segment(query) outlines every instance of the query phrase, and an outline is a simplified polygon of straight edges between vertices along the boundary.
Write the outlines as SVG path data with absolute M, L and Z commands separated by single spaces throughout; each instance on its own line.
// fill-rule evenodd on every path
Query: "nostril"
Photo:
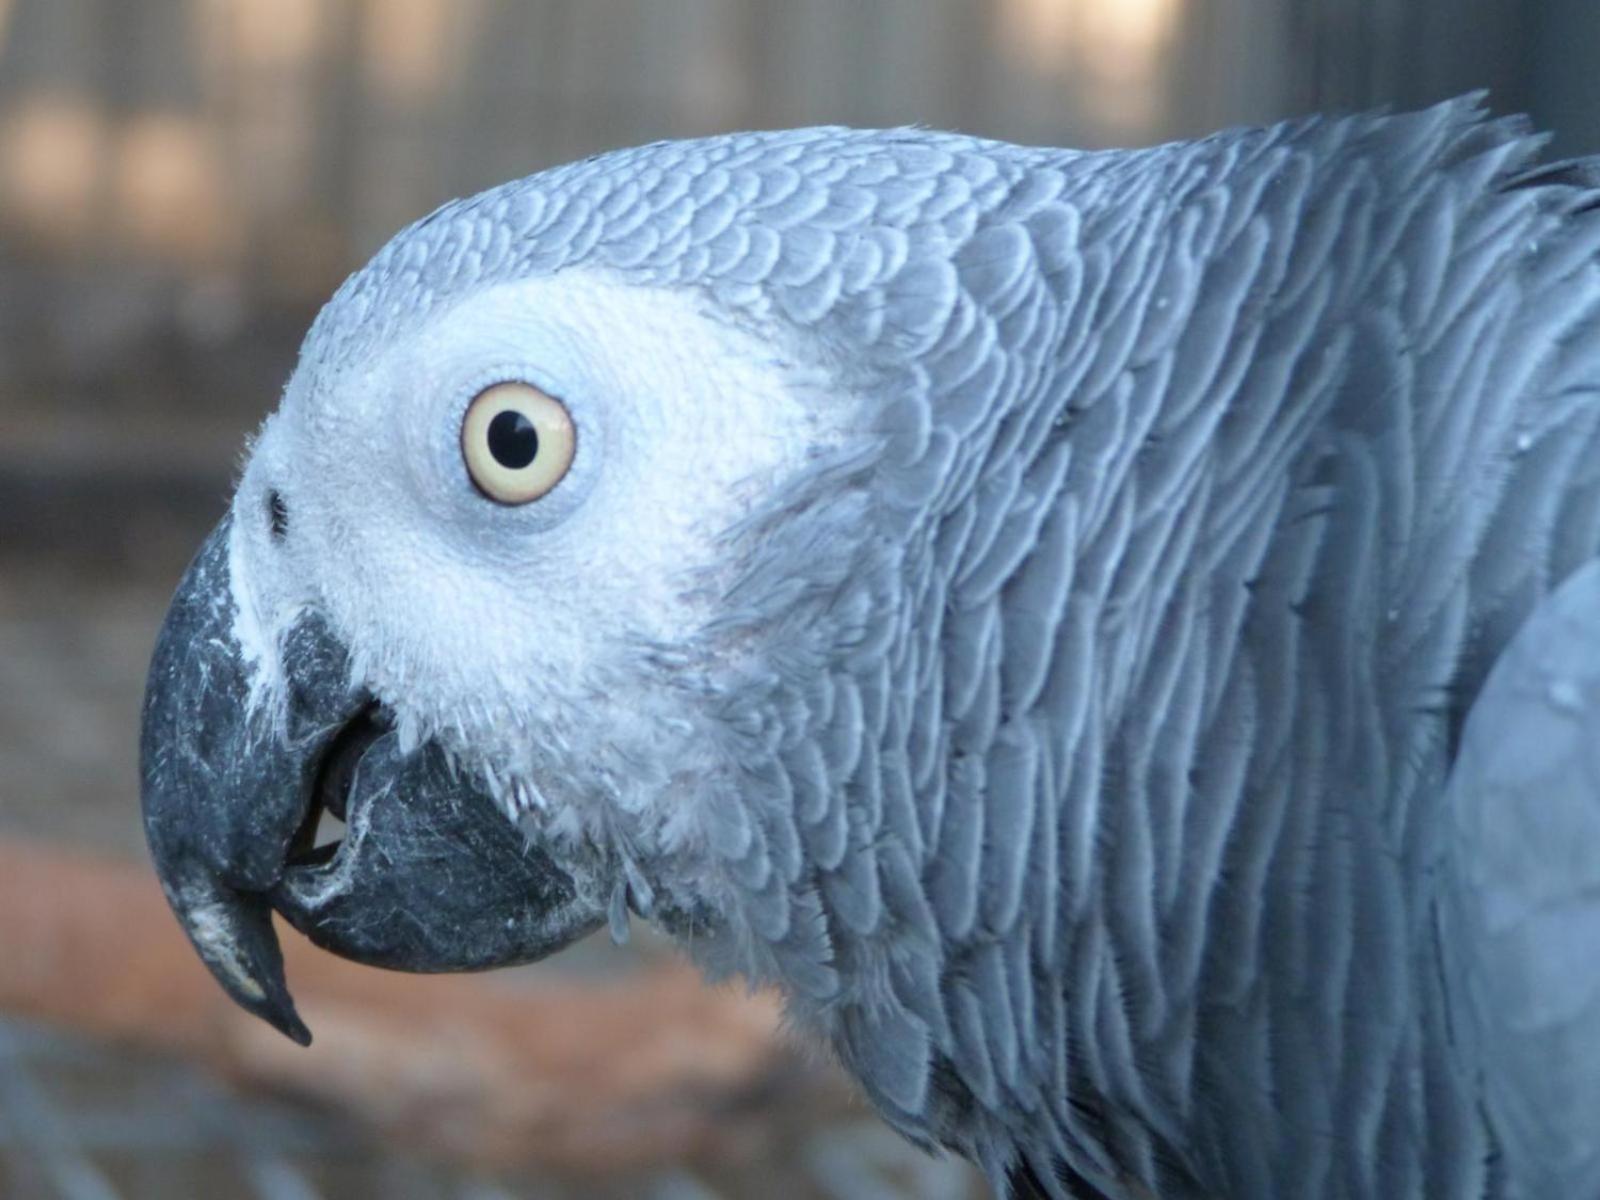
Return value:
M 286 504 L 280 492 L 272 488 L 267 494 L 267 511 L 271 534 L 275 541 L 282 541 L 288 532 L 289 516 Z

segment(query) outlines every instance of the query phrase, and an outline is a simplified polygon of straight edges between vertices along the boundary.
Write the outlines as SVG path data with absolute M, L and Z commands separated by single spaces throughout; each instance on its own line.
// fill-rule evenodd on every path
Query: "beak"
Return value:
M 308 614 L 291 629 L 281 648 L 287 703 L 278 721 L 250 710 L 250 669 L 235 638 L 227 518 L 204 543 L 183 579 L 158 637 L 146 692 L 141 741 L 142 798 L 147 839 L 167 900 L 205 965 L 234 1000 L 303 1045 L 311 1040 L 288 992 L 271 912 L 275 908 L 317 945 L 354 961 L 417 972 L 471 970 L 541 959 L 600 925 L 604 910 L 581 899 L 572 879 L 535 846 L 429 742 L 405 754 L 371 697 L 349 683 L 349 653 L 320 617 Z M 344 817 L 347 835 L 337 845 L 312 848 L 323 811 Z

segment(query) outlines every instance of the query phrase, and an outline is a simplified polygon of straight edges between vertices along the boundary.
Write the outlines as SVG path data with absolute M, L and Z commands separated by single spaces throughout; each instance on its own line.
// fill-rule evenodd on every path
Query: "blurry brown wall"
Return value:
M 612 145 L 735 128 L 840 121 L 865 125 L 918 122 L 1011 138 L 1093 145 L 1142 142 L 1319 107 L 1419 103 L 1474 86 L 1491 86 L 1501 107 L 1531 107 L 1559 125 L 1571 146 L 1593 145 L 1600 76 L 1580 47 L 1600 48 L 1600 6 L 1584 0 L 794 0 L 0 0 L 0 231 L 12 256 L 53 262 L 95 260 L 156 264 L 199 280 L 224 277 L 265 300 L 311 301 L 397 227 L 446 198 Z M 203 323 L 227 315 L 201 300 L 192 316 Z
M 1583 47 L 1600 48 L 1600 5 L 1582 0 L 782 0 L 0 0 L 0 382 L 89 374 L 147 340 L 216 338 L 264 309 L 309 307 L 392 231 L 447 198 L 608 146 L 735 128 L 839 121 L 867 125 L 918 122 L 1016 139 L 1092 145 L 1147 141 L 1319 107 L 1422 102 L 1474 86 L 1492 86 L 1498 106 L 1535 109 L 1575 148 L 1599 145 L 1600 77 Z
M 608 146 L 736 128 L 840 121 L 870 125 L 917 121 L 1017 138 L 1098 144 L 1160 136 L 1175 128 L 1170 82 L 1184 15 L 1180 0 L 1068 3 L 1046 0 L 541 0 L 531 3 L 434 0 L 0 0 L 0 230 L 24 258 L 154 261 L 194 277 L 227 276 L 267 300 L 315 298 L 394 229 L 446 198 Z

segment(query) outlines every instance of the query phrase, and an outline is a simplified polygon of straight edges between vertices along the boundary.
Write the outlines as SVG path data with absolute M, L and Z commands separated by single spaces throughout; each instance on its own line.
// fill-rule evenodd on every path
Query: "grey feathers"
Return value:
M 718 317 L 761 333 L 776 360 L 819 368 L 848 435 L 730 537 L 726 611 L 694 650 L 762 646 L 725 690 L 727 753 L 741 767 L 706 828 L 733 967 L 786 986 L 800 1020 L 827 1032 L 891 1121 L 1063 1197 L 1070 1178 L 1114 1196 L 1484 1196 L 1494 1139 L 1478 1113 L 1480 1080 L 1449 1053 L 1443 990 L 1469 980 L 1493 1120 L 1592 1181 L 1597 1141 L 1540 1139 L 1532 1113 L 1575 1075 L 1526 1081 L 1522 1060 L 1493 1051 L 1500 1020 L 1533 1019 L 1537 1055 L 1591 1053 L 1591 971 L 1569 979 L 1573 994 L 1531 994 L 1475 890 L 1503 885 L 1538 940 L 1529 970 L 1551 974 L 1576 935 L 1533 910 L 1531 858 L 1456 868 L 1458 916 L 1482 936 L 1438 983 L 1430 876 L 1445 781 L 1465 715 L 1516 627 L 1599 547 L 1600 217 L 1592 163 L 1532 167 L 1538 140 L 1462 100 L 1417 114 L 1306 121 L 1140 151 L 1077 155 L 918 131 L 805 130 L 652 146 L 578 163 L 440 210 L 351 280 L 306 348 L 331 367 L 360 352 L 382 314 L 402 325 L 494 280 L 581 266 L 642 286 L 691 290 Z M 1544 715 L 1481 709 L 1470 722 L 1455 784 L 1465 838 L 1495 841 L 1511 768 L 1483 730 L 1503 718 L 1537 742 Z M 1580 754 L 1561 768 L 1562 832 L 1586 837 L 1592 773 Z M 1590 839 L 1556 881 L 1562 913 L 1587 903 Z M 658 891 L 675 891 L 667 864 L 640 864 Z
M 1439 861 L 1446 882 L 1439 901 L 1442 985 L 1449 991 L 1457 1051 L 1483 1079 L 1483 1097 L 1508 1174 L 1527 1195 L 1591 1195 L 1600 1187 L 1600 1149 L 1592 1121 L 1600 1101 L 1596 1046 L 1600 1029 L 1600 979 L 1593 940 L 1600 913 L 1600 809 L 1594 802 L 1600 770 L 1594 727 L 1600 696 L 1600 654 L 1594 617 L 1600 602 L 1600 566 L 1591 561 L 1543 601 L 1501 655 L 1468 720 L 1440 822 Z

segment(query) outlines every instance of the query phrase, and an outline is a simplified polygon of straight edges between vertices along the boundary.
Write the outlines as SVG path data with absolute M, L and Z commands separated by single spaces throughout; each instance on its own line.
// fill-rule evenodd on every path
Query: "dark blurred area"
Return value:
M 499 1102 L 506 1084 L 470 1055 L 417 1055 L 414 1069 L 373 1073 L 370 1059 L 402 1064 L 438 1029 L 410 979 L 358 992 L 377 1023 L 390 1040 L 331 1037 L 294 1061 L 264 1056 L 216 1009 L 199 967 L 184 963 L 181 999 L 142 979 L 161 958 L 121 924 L 147 900 L 137 810 L 135 738 L 144 664 L 171 585 L 222 506 L 246 436 L 276 401 L 307 323 L 336 283 L 401 226 L 450 198 L 608 147 L 754 126 L 929 124 L 1014 140 L 1086 146 L 1140 144 L 1320 109 L 1413 106 L 1483 87 L 1496 111 L 1528 111 L 1563 155 L 1600 149 L 1600 5 L 1591 0 L 259 0 L 0 0 L 0 863 L 32 863 L 35 883 L 0 880 L 0 1196 L 82 1198 L 247 1195 L 286 1200 L 318 1196 L 962 1196 L 976 1194 L 963 1167 L 922 1161 L 846 1099 L 832 1075 L 786 1048 L 769 1001 L 756 1000 L 726 1071 L 709 1079 L 664 1064 L 635 1137 L 570 1146 L 532 1116 L 505 1129 L 524 1154 L 413 1122 L 445 1078 Z M 659 986 L 666 952 L 648 943 L 625 950 L 606 945 L 448 997 L 457 1012 L 493 1011 L 491 1047 L 523 1044 L 499 1006 L 509 992 L 542 1005 Z M 729 996 L 709 993 L 703 1013 L 684 1007 L 681 1029 L 727 1028 Z M 64 870 L 81 882 L 81 920 L 39 897 Z M 636 1080 L 588 1097 L 597 1112 L 641 1100 Z M 161 1023 L 190 1002 L 204 1036 L 168 1037 Z M 618 1039 L 589 1027 L 596 1056 Z M 152 936 L 177 937 L 157 910 Z M 662 1104 L 696 1118 L 662 1123 Z

